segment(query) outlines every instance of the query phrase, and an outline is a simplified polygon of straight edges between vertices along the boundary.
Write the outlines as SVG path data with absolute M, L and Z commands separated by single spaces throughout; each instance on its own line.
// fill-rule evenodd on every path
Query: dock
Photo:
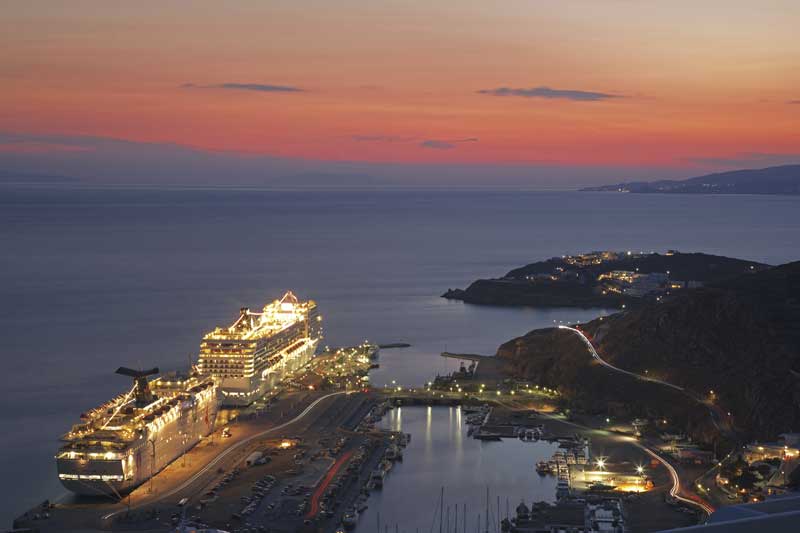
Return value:
M 494 359 L 494 356 L 476 354 L 464 353 L 456 353 L 444 351 L 440 353 L 441 357 L 462 360 L 467 360 L 479 362 L 483 361 L 487 359 Z

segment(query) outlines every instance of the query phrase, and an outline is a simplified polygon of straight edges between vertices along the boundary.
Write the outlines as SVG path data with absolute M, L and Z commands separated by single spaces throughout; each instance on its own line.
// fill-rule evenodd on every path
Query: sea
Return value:
M 54 458 L 59 436 L 77 422 L 80 413 L 128 389 L 128 379 L 113 373 L 120 366 L 182 369 L 195 360 L 201 335 L 215 326 L 231 323 L 242 306 L 256 308 L 292 289 L 300 298 L 316 300 L 322 313 L 326 345 L 341 346 L 368 340 L 379 343 L 408 342 L 411 348 L 383 351 L 373 384 L 418 385 L 454 368 L 438 354 L 443 351 L 493 354 L 502 342 L 560 321 L 584 321 L 614 309 L 534 309 L 467 305 L 439 297 L 448 288 L 465 287 L 475 278 L 501 276 L 515 267 L 554 256 L 601 249 L 643 251 L 701 251 L 776 264 L 800 259 L 800 197 L 768 196 L 641 195 L 566 191 L 279 191 L 241 189 L 0 185 L 0 421 L 4 429 L 0 444 L 0 525 L 10 527 L 11 518 L 44 499 L 56 500 L 65 493 L 57 481 Z M 461 487 L 465 494 L 481 494 L 493 461 L 480 460 L 482 448 L 476 448 L 460 467 L 437 472 L 437 485 L 415 493 L 413 468 L 390 482 L 408 509 L 435 501 L 443 484 Z M 440 425 L 440 440 L 456 438 L 449 412 L 404 411 L 406 423 Z M 429 468 L 454 453 L 451 446 L 433 446 L 419 468 Z M 508 450 L 507 461 L 523 456 Z

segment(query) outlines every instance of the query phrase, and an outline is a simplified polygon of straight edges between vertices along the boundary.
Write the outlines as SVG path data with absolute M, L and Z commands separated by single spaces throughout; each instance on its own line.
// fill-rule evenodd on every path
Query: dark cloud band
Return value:
M 621 98 L 621 96 L 607 93 L 589 91 L 558 89 L 543 86 L 531 88 L 516 88 L 502 87 L 491 89 L 487 89 L 476 91 L 480 94 L 495 96 L 514 96 L 528 98 L 563 99 L 577 101 L 598 101 L 616 98 Z
M 229 83 L 202 85 L 190 83 L 186 83 L 181 86 L 182 88 L 201 89 L 243 90 L 248 91 L 262 92 L 279 93 L 290 93 L 305 92 L 302 88 L 291 86 L 266 84 L 246 83 Z
M 465 143 L 478 142 L 478 138 L 464 138 L 462 139 L 445 140 L 429 139 L 424 140 L 418 145 L 423 148 L 442 150 L 447 150 L 456 148 L 457 144 Z

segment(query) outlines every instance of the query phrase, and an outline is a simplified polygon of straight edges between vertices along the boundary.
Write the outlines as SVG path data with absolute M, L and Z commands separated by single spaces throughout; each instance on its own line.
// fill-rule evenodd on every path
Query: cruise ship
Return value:
M 134 387 L 128 392 L 80 416 L 83 420 L 62 437 L 63 444 L 56 455 L 58 475 L 61 482 L 69 491 L 85 495 L 118 497 L 146 481 L 193 446 L 213 430 L 219 403 L 217 385 L 214 380 L 194 372 L 187 376 L 163 377 L 149 380 L 148 376 L 158 374 L 158 369 L 139 371 L 121 367 L 116 373 L 134 378 Z
M 243 307 L 234 323 L 228 327 L 218 327 L 205 335 L 200 346 L 199 369 L 202 375 L 214 378 L 220 386 L 222 405 L 230 407 L 249 405 L 282 380 L 304 366 L 314 354 L 322 336 L 321 317 L 318 313 L 316 303 L 312 300 L 301 302 L 290 290 L 281 299 L 265 305 L 259 313 Z

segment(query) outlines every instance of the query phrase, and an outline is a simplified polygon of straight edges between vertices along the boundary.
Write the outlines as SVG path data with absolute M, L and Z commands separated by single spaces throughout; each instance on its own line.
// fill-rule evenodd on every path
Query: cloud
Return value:
M 464 138 L 462 139 L 447 140 L 427 139 L 422 141 L 419 145 L 422 148 L 442 150 L 455 149 L 457 144 L 465 143 L 478 142 L 478 138 Z
M 800 105 L 800 99 L 798 100 L 790 100 L 786 102 L 787 104 L 794 105 Z
M 231 82 L 227 83 L 202 85 L 190 83 L 181 84 L 181 88 L 192 89 L 212 89 L 235 90 L 240 90 L 260 92 L 281 93 L 291 93 L 304 92 L 304 89 L 293 86 L 265 84 L 249 83 L 234 83 Z
M 410 142 L 415 139 L 412 137 L 404 137 L 388 135 L 354 135 L 350 138 L 357 142 L 365 142 L 388 143 L 397 143 Z
M 437 140 L 425 140 L 420 143 L 420 147 L 425 148 L 443 150 L 453 149 L 456 147 L 453 143 L 445 141 Z
M 478 138 L 471 137 L 469 138 L 445 139 L 424 139 L 418 142 L 418 146 L 425 149 L 444 150 L 448 150 L 456 148 L 458 144 L 474 142 L 478 142 Z M 354 135 L 350 138 L 357 142 L 384 143 L 408 143 L 415 142 L 420 138 L 416 137 L 406 137 L 387 135 L 381 135 Z
M 544 86 L 530 88 L 516 88 L 502 87 L 491 89 L 487 89 L 476 91 L 480 94 L 495 96 L 514 96 L 528 98 L 563 99 L 577 101 L 598 101 L 617 98 L 621 98 L 622 96 L 613 94 L 589 91 L 558 89 L 554 89 Z

